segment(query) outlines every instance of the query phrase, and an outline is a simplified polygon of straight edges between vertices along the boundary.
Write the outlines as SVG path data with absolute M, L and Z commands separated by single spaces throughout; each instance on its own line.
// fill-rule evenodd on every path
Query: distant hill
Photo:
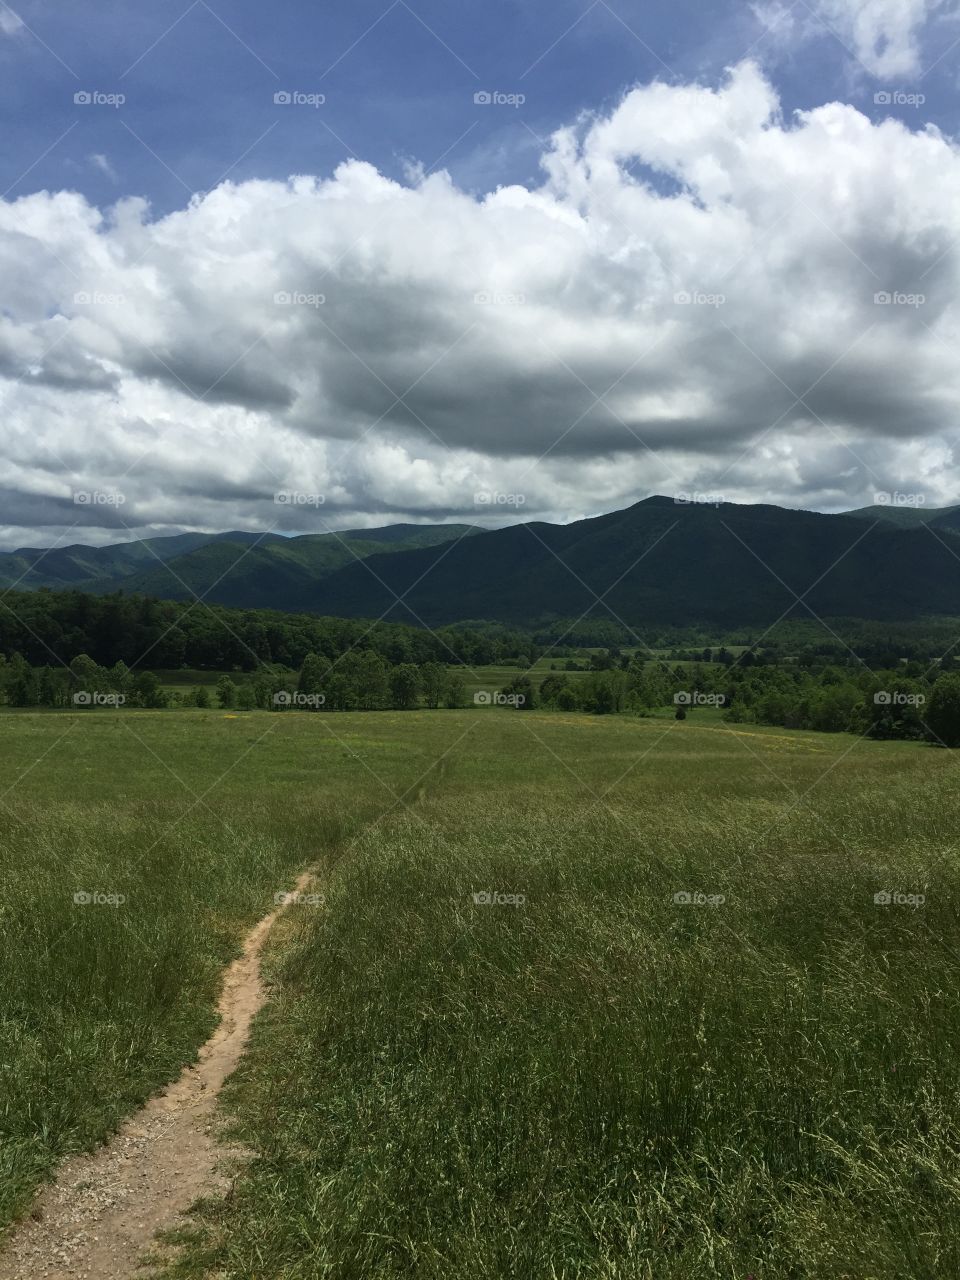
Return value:
M 373 555 L 388 555 L 406 550 L 436 546 L 479 532 L 474 526 L 397 524 L 380 528 L 293 537 L 236 531 L 217 534 L 189 533 L 94 548 L 78 544 L 53 550 L 26 548 L 0 555 L 0 589 L 72 588 L 99 594 L 120 590 L 180 601 L 204 594 L 212 602 L 243 607 L 267 607 L 303 611 L 302 595 L 335 570 Z
M 960 505 L 938 508 L 930 508 L 896 504 L 878 504 L 873 506 L 857 509 L 845 514 L 858 518 L 867 519 L 881 519 L 902 527 L 920 527 L 926 525 L 933 527 L 960 531 Z
M 247 533 L 230 533 L 215 535 L 196 533 L 183 534 L 99 547 L 78 544 L 52 549 L 24 548 L 0 555 L 0 586 L 8 589 L 18 581 L 21 589 L 40 587 L 86 587 L 100 579 L 114 583 L 152 565 L 181 556 L 218 539 L 255 542 L 258 535 Z
M 381 617 L 430 625 L 470 618 L 539 623 L 585 615 L 614 618 L 635 626 L 649 623 L 771 624 L 780 616 L 903 619 L 939 614 L 960 615 L 960 535 L 944 527 L 935 538 L 927 527 L 903 528 L 891 521 L 790 510 L 764 505 L 678 505 L 670 498 L 652 497 L 622 511 L 561 526 L 535 522 L 487 532 L 445 548 L 412 550 L 342 568 L 318 584 L 303 604 L 312 611 L 330 615 Z
M 27 565 L 21 588 L 70 586 L 101 594 L 119 589 L 178 601 L 201 595 L 211 603 L 345 617 L 378 618 L 429 626 L 477 619 L 527 626 L 583 617 L 610 619 L 630 625 L 770 625 L 781 617 L 907 620 L 937 615 L 960 616 L 960 507 L 918 513 L 882 507 L 835 516 L 763 505 L 676 504 L 671 498 L 651 497 L 624 510 L 563 525 L 533 522 L 484 531 L 468 525 L 406 526 L 289 538 L 235 532 L 214 536 L 195 534 L 102 548 L 70 547 L 54 552 L 21 551 L 0 558 L 0 584 L 10 586 Z

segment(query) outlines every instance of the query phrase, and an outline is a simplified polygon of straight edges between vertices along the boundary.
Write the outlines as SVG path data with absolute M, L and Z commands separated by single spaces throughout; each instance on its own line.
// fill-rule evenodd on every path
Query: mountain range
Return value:
M 207 534 L 195 532 L 97 547 L 80 544 L 51 549 L 23 548 L 0 556 L 0 589 L 73 589 L 101 595 L 116 590 L 169 599 L 188 600 L 201 595 L 212 603 L 298 611 L 300 595 L 337 570 L 366 558 L 441 544 L 479 531 L 468 525 L 421 525 L 399 524 L 379 528 L 287 537 L 273 533 L 260 534 L 242 531 Z
M 0 556 L 0 587 L 74 589 L 101 594 L 117 590 L 185 601 L 200 595 L 210 603 L 347 617 L 381 617 L 423 625 L 482 619 L 522 624 L 590 616 L 612 618 L 627 624 L 771 623 L 780 616 L 906 619 L 935 615 L 960 616 L 960 506 L 927 510 L 895 503 L 834 515 L 763 505 L 680 503 L 665 497 L 650 497 L 626 509 L 564 525 L 530 522 L 487 531 L 470 525 L 392 525 L 385 528 L 288 537 L 245 532 L 191 533 L 96 548 L 78 545 L 54 550 L 24 549 Z

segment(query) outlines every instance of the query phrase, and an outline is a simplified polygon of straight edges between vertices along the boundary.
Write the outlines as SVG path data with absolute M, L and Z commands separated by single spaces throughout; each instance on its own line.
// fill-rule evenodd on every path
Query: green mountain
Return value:
M 182 601 L 198 594 L 218 604 L 302 610 L 302 595 L 335 570 L 372 556 L 385 556 L 413 549 L 433 547 L 480 532 L 471 525 L 397 525 L 380 528 L 293 537 L 237 531 L 214 535 L 189 533 L 96 548 L 79 545 L 49 550 L 27 548 L 0 555 L 0 589 L 71 588 L 101 594 L 117 590 Z
M 175 535 L 100 547 L 92 547 L 78 544 L 52 549 L 23 548 L 11 553 L 0 554 L 0 585 L 7 590 L 16 582 L 22 590 L 45 586 L 52 588 L 86 586 L 100 579 L 116 583 L 148 566 L 186 554 L 216 539 L 256 540 L 257 535 L 245 533 L 213 535 L 198 533 Z
M 524 625 L 584 617 L 610 619 L 636 627 L 646 624 L 769 625 L 781 617 L 904 620 L 938 615 L 960 616 L 960 507 L 926 512 L 927 519 L 903 519 L 898 508 L 830 515 L 769 506 L 680 504 L 654 496 L 627 509 L 565 525 L 531 522 L 485 532 L 468 525 L 406 526 L 289 538 L 235 532 L 214 536 L 195 534 L 102 548 L 70 547 L 55 552 L 21 551 L 0 558 L 0 585 L 11 587 L 27 566 L 19 589 L 68 586 L 100 594 L 118 590 L 174 600 L 191 600 L 195 593 L 216 604 L 347 617 L 378 618 L 429 626 L 478 619 Z
M 383 617 L 426 625 L 478 618 L 517 623 L 541 623 L 587 615 L 639 626 L 645 623 L 770 624 L 782 616 L 905 619 L 937 614 L 960 615 L 960 535 L 945 527 L 934 538 L 926 527 L 904 528 L 888 520 L 869 522 L 852 515 L 826 515 L 767 506 L 677 504 L 670 498 L 652 497 L 625 510 L 563 526 L 534 522 L 488 532 L 447 547 L 414 550 L 345 567 L 324 580 L 302 601 L 301 608 L 328 615 Z
M 873 506 L 857 509 L 845 514 L 862 519 L 881 519 L 905 528 L 913 528 L 928 526 L 938 529 L 960 530 L 960 505 L 940 508 L 927 508 L 920 506 L 879 503 Z

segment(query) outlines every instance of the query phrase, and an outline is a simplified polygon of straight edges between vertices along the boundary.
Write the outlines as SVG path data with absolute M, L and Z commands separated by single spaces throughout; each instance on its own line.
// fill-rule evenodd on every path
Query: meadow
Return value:
M 24 1207 L 34 1187 L 59 1156 L 96 1142 L 157 1087 L 174 1076 L 210 1032 L 221 973 L 247 928 L 272 908 L 275 893 L 289 888 L 301 867 L 324 863 L 354 826 L 392 806 L 438 751 L 429 729 L 418 743 L 402 744 L 387 726 L 369 726 L 346 745 L 313 717 L 139 712 L 120 714 L 6 713 L 0 717 L 0 747 L 5 783 L 0 799 L 3 851 L 0 867 L 0 971 L 4 976 L 0 1040 L 0 1223 Z
M 956 755 L 927 745 L 731 724 L 696 710 L 686 719 L 475 710 L 280 716 L 190 711 L 92 715 L 9 713 L 0 718 L 5 775 L 3 888 L 5 1003 L 0 1083 L 5 1214 L 18 1211 L 59 1154 L 94 1142 L 189 1057 L 209 1030 L 219 974 L 242 934 L 304 865 L 317 865 L 326 905 L 288 910 L 272 936 L 266 965 L 273 996 L 258 1020 L 251 1049 L 223 1096 L 224 1119 L 254 1154 L 229 1197 L 200 1205 L 166 1278 L 179 1277 L 500 1277 L 683 1280 L 820 1276 L 899 1280 L 960 1274 L 960 1103 Z M 77 890 L 125 896 L 120 906 L 73 903 Z

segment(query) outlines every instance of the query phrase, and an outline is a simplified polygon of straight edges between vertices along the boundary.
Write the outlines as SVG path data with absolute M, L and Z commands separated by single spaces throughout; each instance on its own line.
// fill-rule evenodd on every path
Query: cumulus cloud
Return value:
M 477 199 L 441 173 L 397 183 L 355 160 L 328 176 L 224 184 L 162 219 L 136 198 L 102 212 L 74 192 L 40 193 L 0 204 L 0 267 L 6 288 L 0 322 L 0 402 L 6 437 L 0 487 L 21 499 L 6 506 L 7 544 L 52 540 L 77 519 L 84 533 L 199 528 L 307 529 L 403 519 L 489 519 L 518 507 L 476 501 L 476 494 L 520 494 L 527 517 L 571 518 L 628 504 L 652 492 L 704 489 L 737 499 L 841 509 L 868 501 L 875 489 L 923 492 L 931 503 L 955 501 L 960 370 L 956 363 L 960 153 L 937 130 L 871 120 L 837 102 L 784 120 L 773 87 L 749 61 L 733 68 L 720 88 L 654 83 L 631 90 L 613 110 L 556 132 L 542 158 L 544 180 L 535 187 L 507 186 Z M 123 494 L 122 503 L 76 506 L 76 490 Z M 322 495 L 324 504 L 275 503 L 275 493 Z

